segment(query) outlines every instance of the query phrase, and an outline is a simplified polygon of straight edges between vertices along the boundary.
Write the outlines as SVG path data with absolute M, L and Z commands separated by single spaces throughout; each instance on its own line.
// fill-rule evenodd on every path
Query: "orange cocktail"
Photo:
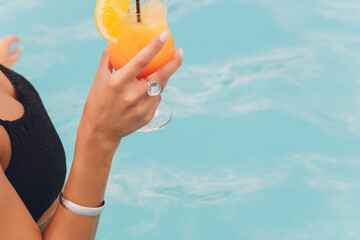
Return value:
M 173 57 L 175 53 L 175 44 L 167 23 L 167 18 L 168 0 L 98 0 L 95 13 L 97 27 L 101 35 L 109 42 L 110 50 L 110 60 L 113 67 L 117 70 L 123 67 L 141 51 L 145 47 L 146 47 L 155 36 L 165 31 L 169 31 L 169 35 L 163 47 L 150 63 L 136 78 L 140 80 L 149 76 L 170 61 Z M 172 117 L 172 111 L 161 101 L 153 119 L 150 123 L 137 131 L 144 132 L 154 131 L 162 128 L 168 124 Z M 148 95 L 155 96 L 160 93 L 161 88 L 160 83 L 148 81 Z M 153 90 L 156 90 L 154 95 L 152 95 Z
M 119 19 L 120 32 L 116 43 L 110 42 L 110 61 L 115 69 L 119 69 L 123 67 L 158 34 L 166 30 L 170 33 L 168 38 L 164 46 L 147 67 L 138 75 L 138 79 L 145 78 L 160 68 L 173 58 L 175 51 L 175 44 L 167 23 L 167 1 L 160 2 L 159 0 L 151 0 L 150 2 L 144 1 L 141 5 L 141 9 L 139 15 L 136 11 L 136 7 L 132 4 L 127 12 L 118 11 Z

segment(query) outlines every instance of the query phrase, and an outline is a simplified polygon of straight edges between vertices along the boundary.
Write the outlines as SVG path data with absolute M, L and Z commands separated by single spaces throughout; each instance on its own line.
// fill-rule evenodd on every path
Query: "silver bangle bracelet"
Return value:
M 68 200 L 64 197 L 62 191 L 60 194 L 59 200 L 61 205 L 66 209 L 76 214 L 86 216 L 96 216 L 100 215 L 103 210 L 105 206 L 105 199 L 103 202 L 101 206 L 99 207 L 86 207 L 78 205 Z

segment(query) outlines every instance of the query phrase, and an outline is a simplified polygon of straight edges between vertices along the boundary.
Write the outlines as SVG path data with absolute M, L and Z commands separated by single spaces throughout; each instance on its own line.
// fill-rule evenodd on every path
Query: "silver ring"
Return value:
M 148 81 L 148 89 L 147 91 L 149 96 L 158 96 L 161 92 L 162 89 L 160 83 L 156 82 L 153 82 L 149 80 L 145 79 L 146 80 Z

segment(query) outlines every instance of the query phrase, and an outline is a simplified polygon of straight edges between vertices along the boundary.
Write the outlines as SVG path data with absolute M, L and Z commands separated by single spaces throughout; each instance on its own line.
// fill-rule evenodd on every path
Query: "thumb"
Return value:
M 101 58 L 99 66 L 99 70 L 104 71 L 110 72 L 111 74 L 112 70 L 112 66 L 110 62 L 110 52 L 109 45 L 103 52 Z

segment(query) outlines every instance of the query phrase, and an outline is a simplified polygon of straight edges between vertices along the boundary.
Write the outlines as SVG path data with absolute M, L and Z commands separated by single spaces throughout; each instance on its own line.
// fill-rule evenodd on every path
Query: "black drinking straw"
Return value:
M 140 7 L 140 0 L 136 0 L 136 6 L 137 18 L 137 22 L 141 22 L 141 18 L 140 11 L 141 10 Z

